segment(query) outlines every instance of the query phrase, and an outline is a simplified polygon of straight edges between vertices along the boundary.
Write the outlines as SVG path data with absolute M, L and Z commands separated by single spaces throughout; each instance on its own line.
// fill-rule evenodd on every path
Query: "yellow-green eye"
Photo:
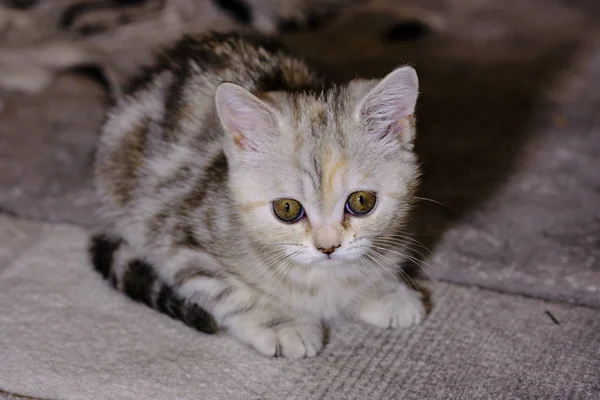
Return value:
M 304 211 L 301 203 L 293 199 L 289 199 L 283 198 L 284 199 L 279 199 L 273 202 L 273 210 L 276 216 L 281 220 L 285 222 L 295 222 L 304 216 Z
M 374 207 L 376 203 L 376 194 L 372 192 L 366 191 L 358 191 L 353 193 L 348 197 L 345 208 L 348 213 L 355 215 L 364 215 L 370 212 Z

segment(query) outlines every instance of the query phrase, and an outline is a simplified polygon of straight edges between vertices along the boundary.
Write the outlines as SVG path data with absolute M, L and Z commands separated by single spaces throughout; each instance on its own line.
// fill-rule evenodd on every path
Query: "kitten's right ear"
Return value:
M 356 112 L 356 117 L 366 125 L 371 133 L 381 138 L 390 135 L 408 143 L 413 141 L 414 131 L 410 117 L 414 114 L 418 93 L 418 76 L 413 68 L 406 66 L 392 71 L 367 93 L 359 103 Z
M 231 83 L 223 83 L 218 86 L 215 96 L 215 101 L 217 113 L 224 130 L 228 133 L 237 147 L 244 150 L 258 150 L 263 142 L 276 133 L 277 125 L 277 119 L 269 105 L 265 103 L 241 86 Z

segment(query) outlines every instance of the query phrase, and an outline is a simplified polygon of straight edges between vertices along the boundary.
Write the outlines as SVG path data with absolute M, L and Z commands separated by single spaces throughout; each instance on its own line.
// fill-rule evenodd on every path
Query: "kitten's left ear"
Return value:
M 277 119 L 271 107 L 244 88 L 238 85 L 231 83 L 223 83 L 218 86 L 215 96 L 215 101 L 217 113 L 221 123 L 227 134 L 228 133 L 236 147 L 242 150 L 251 150 L 256 151 L 261 149 L 267 141 L 271 140 L 276 133 L 277 127 Z
M 416 72 L 413 68 L 406 66 L 392 71 L 375 86 L 358 104 L 356 111 L 356 118 L 363 122 L 370 133 L 382 138 L 392 134 L 406 143 L 412 142 L 414 138 L 414 128 L 410 117 L 414 114 L 418 93 L 418 78 Z

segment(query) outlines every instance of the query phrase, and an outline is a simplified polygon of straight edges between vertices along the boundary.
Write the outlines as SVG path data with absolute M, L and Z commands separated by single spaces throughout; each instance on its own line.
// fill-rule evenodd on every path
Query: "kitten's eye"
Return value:
M 364 191 L 358 191 L 353 193 L 348 197 L 345 208 L 348 213 L 355 215 L 365 215 L 369 213 L 374 207 L 376 203 L 376 194 L 372 192 Z
M 304 211 L 301 203 L 293 199 L 289 199 L 283 198 L 284 199 L 279 199 L 273 202 L 273 210 L 276 216 L 281 220 L 285 222 L 295 222 L 304 216 Z

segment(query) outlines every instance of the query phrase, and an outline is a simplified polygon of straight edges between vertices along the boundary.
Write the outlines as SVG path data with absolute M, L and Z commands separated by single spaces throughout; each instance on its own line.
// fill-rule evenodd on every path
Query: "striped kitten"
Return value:
M 95 168 L 97 186 L 107 227 L 92 239 L 91 250 L 94 267 L 125 294 L 209 334 L 221 328 L 266 356 L 313 357 L 323 347 L 325 322 L 340 315 L 349 316 L 382 328 L 406 327 L 420 322 L 425 315 L 420 295 L 396 278 L 397 266 L 402 259 L 401 249 L 392 246 L 407 217 L 418 176 L 417 162 L 411 148 L 415 133 L 413 114 L 418 92 L 417 73 L 410 67 L 398 68 L 382 80 L 355 80 L 346 85 L 326 87 L 307 64 L 284 51 L 274 40 L 250 36 L 215 34 L 198 38 L 185 38 L 162 56 L 156 67 L 149 71 L 110 112 L 101 135 Z

